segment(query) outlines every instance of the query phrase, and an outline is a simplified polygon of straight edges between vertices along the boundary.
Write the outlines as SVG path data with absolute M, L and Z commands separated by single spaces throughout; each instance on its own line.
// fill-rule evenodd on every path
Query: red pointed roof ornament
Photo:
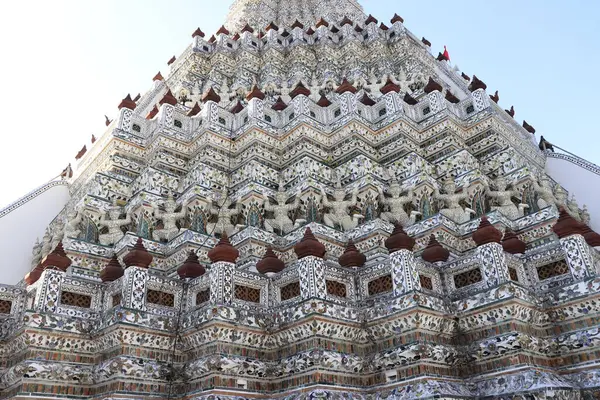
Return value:
M 317 103 L 320 107 L 327 107 L 331 105 L 332 104 L 327 97 L 323 94 L 322 93 L 321 97 Z
M 153 81 L 164 81 L 164 79 L 160 71 L 153 77 Z
M 428 245 L 423 252 L 422 255 L 423 260 L 431 263 L 442 262 L 446 262 L 449 258 L 450 252 L 439 243 L 434 235 L 431 235 Z
M 64 250 L 63 245 L 61 240 L 53 251 L 44 258 L 39 265 L 42 269 L 46 269 L 52 267 L 65 272 L 72 262 L 67 256 Z
M 240 34 L 238 33 L 236 33 L 232 38 L 233 41 L 238 41 L 240 38 Z
M 403 101 L 410 105 L 414 105 L 418 104 L 418 101 L 407 93 L 406 93 L 404 97 L 403 96 Z
M 212 44 L 216 42 L 216 37 L 213 35 L 212 34 L 208 42 Z
M 489 222 L 488 218 L 484 215 L 481 219 L 478 229 L 471 235 L 473 239 L 478 247 L 489 243 L 500 243 L 502 238 L 502 233 Z
M 166 93 L 162 99 L 160 100 L 159 104 L 162 105 L 166 103 L 174 106 L 178 104 L 178 100 L 174 97 L 170 89 L 168 89 Z
M 358 25 L 356 25 L 354 30 L 359 33 L 361 33 L 365 30 L 363 28 Z M 333 32 L 333 29 L 332 30 Z
M 399 85 L 395 84 L 391 79 L 389 76 L 388 78 L 385 85 L 380 89 L 381 94 L 386 94 L 392 92 L 392 91 L 398 93 L 399 93 L 401 89 Z
M 137 107 L 136 103 L 132 100 L 130 94 L 128 94 L 120 103 L 118 107 L 118 109 L 126 108 L 131 110 L 135 110 L 136 106 Z
M 60 176 L 63 178 L 72 178 L 73 176 L 73 170 L 70 163 L 69 163 L 67 167 L 61 172 Z
M 173 64 L 176 60 L 176 57 L 174 56 L 171 57 L 173 58 L 170 58 L 167 64 L 169 66 Z
M 521 240 L 512 230 L 507 228 L 504 234 L 502 241 L 502 246 L 505 252 L 512 254 L 521 254 L 525 253 L 526 249 L 526 243 Z
M 372 106 L 376 104 L 376 102 L 368 96 L 369 95 L 365 92 L 360 100 L 361 103 L 367 106 Z
M 232 114 L 237 114 L 241 112 L 244 108 L 244 105 L 242 104 L 240 100 L 238 100 L 238 102 L 236 104 L 230 111 Z
M 239 251 L 233 246 L 231 244 L 226 233 L 224 231 L 222 235 L 216 246 L 208 252 L 208 256 L 212 263 L 221 262 L 235 263 L 239 255 Z
M 389 29 L 387 25 L 386 26 L 383 22 L 381 23 L 379 28 L 384 31 L 388 31 Z
M 348 78 L 344 78 L 340 86 L 336 89 L 336 93 L 341 94 L 348 92 L 355 94 L 358 90 L 346 79 Z
M 146 249 L 143 244 L 143 239 L 139 236 L 133 248 L 123 257 L 123 261 L 127 267 L 135 266 L 143 268 L 148 268 L 152 261 L 153 257 Z
M 139 92 L 133 100 L 135 102 L 136 102 L 141 98 L 141 94 Z
M 187 114 L 188 117 L 193 117 L 199 114 L 201 110 L 201 109 L 197 101 Z
M 271 246 L 268 246 L 265 254 L 261 260 L 256 264 L 256 268 L 259 273 L 264 274 L 275 274 L 281 272 L 285 267 L 285 263 L 277 257 L 273 250 Z
M 204 38 L 205 36 L 204 32 L 198 27 L 193 33 L 192 36 L 192 38 L 199 37 Z
M 429 77 L 429 80 L 427 84 L 424 88 L 424 92 L 428 94 L 434 91 L 438 91 L 441 92 L 443 91 L 443 87 L 431 77 Z
M 76 154 L 75 159 L 78 160 L 82 158 L 85 154 L 87 152 L 87 148 L 85 144 L 82 149 Z
M 216 35 L 221 35 L 219 34 L 228 35 L 230 34 L 229 30 L 226 29 L 224 25 L 222 25 L 216 33 Z
M 35 267 L 35 268 L 25 275 L 24 280 L 27 285 L 32 285 L 39 280 L 44 270 L 44 268 L 39 265 Z
M 327 27 L 329 27 L 329 23 L 325 20 L 326 19 L 320 18 L 316 25 L 316 28 L 318 28 L 322 26 Z
M 120 278 L 124 275 L 124 270 L 119 261 L 116 254 L 113 254 L 112 258 L 102 271 L 101 271 L 99 275 L 102 282 L 112 282 Z
M 368 25 L 372 23 L 378 24 L 376 23 L 380 22 L 374 17 L 370 14 L 369 15 L 365 21 L 364 25 Z
M 97 140 L 94 134 L 93 135 L 92 133 L 91 142 L 93 145 L 96 141 Z
M 476 75 L 473 75 L 472 80 L 468 88 L 468 89 L 472 92 L 479 89 L 487 90 L 487 85 L 482 81 L 479 79 L 478 79 Z
M 524 120 L 522 125 L 525 130 L 532 134 L 535 134 L 536 130 L 535 131 L 534 127 L 529 124 Z
M 445 98 L 448 102 L 455 104 L 459 103 L 460 101 L 459 99 L 448 90 L 446 93 Z
M 190 251 L 187 259 L 177 270 L 180 279 L 193 279 L 198 277 L 204 275 L 206 271 L 204 267 L 199 263 L 199 259 L 194 250 Z
M 302 82 L 303 81 L 299 81 L 295 88 L 289 94 L 292 99 L 299 95 L 310 96 L 311 92 Z
M 343 254 L 339 257 L 338 261 L 340 266 L 349 268 L 352 267 L 363 267 L 366 261 L 366 256 L 359 251 L 352 240 L 349 240 L 347 244 L 346 248 Z
M 112 120 L 110 120 L 105 114 L 105 126 L 109 126 L 111 124 Z
M 259 98 L 257 99 L 264 100 L 265 98 L 265 94 L 260 90 L 256 84 L 255 83 L 252 87 L 251 91 L 249 93 L 246 97 L 247 100 L 249 101 L 254 98 Z
M 151 120 L 158 114 L 159 110 L 157 106 L 155 104 L 154 106 L 151 110 L 146 117 L 147 120 Z
M 396 12 L 391 20 L 392 25 L 393 24 L 397 22 L 404 23 L 404 21 L 402 17 L 400 17 Z
M 461 72 L 461 76 L 464 80 L 468 81 L 472 80 L 471 79 L 468 75 L 463 72 Z
M 392 233 L 389 238 L 385 241 L 385 245 L 388 250 L 390 254 L 396 252 L 400 250 L 407 250 L 412 251 L 414 247 L 416 242 L 414 238 L 410 237 L 404 230 L 401 224 L 395 224 L 394 229 Z
M 288 106 L 287 105 L 282 99 L 281 97 L 278 97 L 277 101 L 273 104 L 271 108 L 276 111 L 281 111 L 285 110 Z
M 444 44 L 444 48 L 443 57 L 449 62 L 450 62 L 450 58 L 449 53 L 446 46 Z
M 298 243 L 294 246 L 294 250 L 297 255 L 298 259 L 301 259 L 310 256 L 314 256 L 319 258 L 323 258 L 326 252 L 325 246 L 317 240 L 309 226 L 305 231 L 303 239 Z
M 246 25 L 242 28 L 241 33 L 247 32 L 252 33 L 254 33 L 254 30 L 247 22 Z
M 505 110 L 507 114 L 514 118 L 515 112 L 514 106 L 510 106 L 512 107 L 508 110 Z
M 306 32 L 307 35 L 311 36 L 316 32 L 311 28 L 313 27 L 309 27 L 309 28 Z
M 291 29 L 300 28 L 300 29 L 304 29 L 304 25 L 301 23 L 296 19 L 296 21 L 292 24 Z
M 421 40 L 422 42 L 422 43 L 428 47 L 431 47 L 431 42 L 424 37 L 423 36 Z
M 265 27 L 265 31 L 267 32 L 271 30 L 278 31 L 279 31 L 279 27 L 272 21 Z
M 499 93 L 497 89 L 493 95 L 490 95 L 490 99 L 496 103 L 496 104 L 498 103 L 500 98 L 499 97 Z
M 202 98 L 202 102 L 205 103 L 209 101 L 212 101 L 218 104 L 221 100 L 220 96 L 214 91 L 213 87 L 210 87 L 208 91 L 204 94 Z
M 340 23 L 341 28 L 342 27 L 346 25 L 353 25 L 353 21 L 348 18 L 349 17 L 345 16 L 344 17 Z
M 577 234 L 581 234 L 582 230 L 580 223 L 573 218 L 566 210 L 562 205 L 559 211 L 559 217 L 556 223 L 552 228 L 553 232 L 560 238 L 563 238 L 572 235 Z

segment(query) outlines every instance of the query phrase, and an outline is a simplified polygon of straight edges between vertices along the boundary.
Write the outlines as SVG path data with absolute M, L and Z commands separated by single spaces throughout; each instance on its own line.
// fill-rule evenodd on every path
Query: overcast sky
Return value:
M 0 149 L 0 207 L 20 197 L 59 174 L 84 144 L 88 145 L 92 134 L 99 136 L 104 130 L 104 114 L 112 118 L 118 113 L 116 106 L 127 93 L 135 94 L 149 90 L 152 78 L 159 70 L 167 74 L 167 61 L 174 55 L 179 55 L 191 41 L 191 34 L 198 26 L 209 36 L 222 24 L 231 0 L 105 0 L 98 2 L 75 0 L 22 0 L 6 2 L 0 15 L 0 76 L 3 80 L 0 107 L 2 145 Z M 431 41 L 436 55 L 446 44 L 453 62 L 469 75 L 474 73 L 487 83 L 489 92 L 500 90 L 500 105 L 507 109 L 514 104 L 518 121 L 525 119 L 550 141 L 595 163 L 600 163 L 599 127 L 595 121 L 598 85 L 597 72 L 600 61 L 600 29 L 597 20 L 600 9 L 600 2 L 572 0 L 439 1 L 361 0 L 365 10 L 386 23 L 396 12 L 405 19 L 405 25 L 418 37 L 424 36 Z

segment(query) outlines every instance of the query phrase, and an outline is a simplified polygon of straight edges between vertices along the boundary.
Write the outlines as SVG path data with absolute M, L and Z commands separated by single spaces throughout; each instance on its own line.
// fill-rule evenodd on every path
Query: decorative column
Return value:
M 292 99 L 290 103 L 294 111 L 294 114 L 297 116 L 308 114 L 310 110 L 309 105 L 309 101 L 308 96 L 310 96 L 311 92 L 300 80 L 296 86 L 289 94 Z
M 205 127 L 213 129 L 217 129 L 218 127 L 219 114 L 218 109 L 218 104 L 221 100 L 220 96 L 216 93 L 212 87 L 203 95 L 202 100 L 204 106 L 201 111 L 201 115 Z
M 122 307 L 143 311 L 146 311 L 146 287 L 148 279 L 148 267 L 152 261 L 153 257 L 148 252 L 143 245 L 143 239 L 139 237 L 132 250 L 126 254 L 123 260 L 127 267 L 124 273 L 124 283 L 122 287 Z
M 468 89 L 472 92 L 473 106 L 476 112 L 478 112 L 490 107 L 490 99 L 486 92 L 487 86 L 484 82 L 479 79 L 474 75 Z
M 490 223 L 486 216 L 483 216 L 477 230 L 473 233 L 472 237 L 477 245 L 477 254 L 480 264 L 483 279 L 488 287 L 494 287 L 505 282 L 510 281 L 510 277 L 507 263 L 503 248 L 501 244 L 502 233 L 492 225 Z
M 442 94 L 443 89 L 441 85 L 435 81 L 430 77 L 427 85 L 425 86 L 424 91 L 428 95 L 429 105 L 432 115 L 446 108 L 446 103 L 443 95 Z
M 379 90 L 383 95 L 385 101 L 388 114 L 393 114 L 403 110 L 402 101 L 399 95 L 400 90 L 401 90 L 400 86 L 396 84 L 388 77 L 386 84 Z
M 265 94 L 255 85 L 253 85 L 252 89 L 246 98 L 248 101 L 248 117 L 263 120 L 264 118 L 264 104 Z
M 325 263 L 323 259 L 326 252 L 325 246 L 316 239 L 310 228 L 307 228 L 303 238 L 294 248 L 298 258 L 298 270 L 300 282 L 301 295 L 303 299 L 318 298 L 325 299 L 327 294 L 325 278 Z
M 555 234 L 559 237 L 561 246 L 563 250 L 565 258 L 575 281 L 582 280 L 596 275 L 593 257 L 591 250 L 582 234 L 583 233 L 582 224 L 577 221 L 566 211 L 564 207 L 561 207 L 559 217 L 556 224 L 552 228 Z
M 46 256 L 36 268 L 38 271 L 42 270 L 38 290 L 37 288 L 34 304 L 34 310 L 41 312 L 56 312 L 60 301 L 61 289 L 62 283 L 66 274 L 67 268 L 71 265 L 71 261 L 66 255 L 63 248 L 62 242 L 59 242 L 55 249 L 51 253 Z
M 391 236 L 385 241 L 385 245 L 390 254 L 391 272 L 393 284 L 394 295 L 397 296 L 403 295 L 416 290 L 421 290 L 421 285 L 414 255 L 413 250 L 415 244 L 415 240 L 407 235 L 400 224 L 396 224 Z
M 163 97 L 159 102 L 160 107 L 159 118 L 159 123 L 163 126 L 168 127 L 172 127 L 174 123 L 174 107 L 178 104 L 178 100 L 174 96 L 169 88 L 166 93 Z
M 358 109 L 357 106 L 357 100 L 355 94 L 357 93 L 357 89 L 345 78 L 344 79 L 340 86 L 335 90 L 340 96 L 340 107 L 342 115 L 345 116 L 356 113 Z
M 199 28 L 198 28 L 192 33 L 194 51 L 195 50 L 197 50 L 206 52 L 207 50 L 208 44 L 205 40 L 205 35 L 203 31 Z
M 210 272 L 210 279 L 211 283 L 210 292 L 210 300 L 212 304 L 231 304 L 234 297 L 234 283 L 233 279 L 236 261 L 239 256 L 239 252 L 236 248 L 232 246 L 225 232 L 223 232 L 221 239 L 215 247 L 208 252 L 208 256 L 212 262 Z
M 121 102 L 118 107 L 119 111 L 119 115 L 117 124 L 117 128 L 130 133 L 131 131 L 133 110 L 138 106 L 131 98 L 129 93 Z

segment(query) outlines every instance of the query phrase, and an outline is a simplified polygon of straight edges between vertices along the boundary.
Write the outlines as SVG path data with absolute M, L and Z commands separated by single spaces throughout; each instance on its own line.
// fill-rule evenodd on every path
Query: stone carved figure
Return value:
M 58 245 L 63 239 L 64 238 L 65 224 L 63 220 L 59 219 L 55 224 L 52 230 L 52 237 L 51 250 L 55 249 Z
M 584 205 L 582 210 L 581 213 L 581 221 L 585 224 L 589 226 L 591 218 L 591 217 L 588 210 L 587 205 Z
M 385 198 L 383 188 L 379 187 L 379 202 L 385 206 L 389 206 L 389 211 L 385 211 L 381 213 L 381 219 L 391 223 L 398 223 L 406 227 L 414 224 L 416 220 L 416 216 L 422 213 L 413 210 L 409 216 L 405 211 L 404 206 L 406 204 L 412 203 L 415 196 L 412 188 L 409 189 L 407 196 L 401 196 L 402 192 L 402 188 L 398 182 L 394 181 L 389 188 L 389 192 L 392 197 L 390 198 Z
M 574 194 L 571 197 L 571 199 L 567 200 L 567 209 L 569 212 L 571 216 L 580 221 L 581 221 L 581 215 L 577 201 Z
M 215 200 L 211 197 L 208 199 L 210 203 L 210 214 L 217 217 L 217 222 L 212 222 L 207 225 L 207 231 L 210 233 L 215 233 L 222 234 L 224 231 L 229 237 L 234 233 L 236 228 L 234 224 L 231 223 L 231 218 L 240 214 L 240 204 L 231 199 L 228 194 L 227 188 L 224 188 L 221 194 L 221 198 L 218 205 L 215 205 Z M 230 208 L 235 202 L 235 208 L 231 209 Z
M 164 240 L 169 241 L 179 234 L 180 230 L 177 226 L 177 221 L 185 217 L 187 212 L 187 204 L 183 204 L 180 212 L 175 212 L 177 205 L 177 203 L 171 194 L 164 203 L 165 212 L 161 211 L 157 205 L 152 205 L 155 217 L 163 221 L 163 229 L 155 229 L 152 233 L 153 239 L 156 241 Z
M 42 259 L 44 257 L 52 251 L 52 236 L 49 226 L 46 230 L 42 240 L 42 244 L 41 255 Z
M 323 215 L 323 219 L 326 225 L 333 228 L 337 225 L 345 231 L 355 228 L 359 224 L 359 220 L 364 216 L 357 214 L 351 216 L 348 212 L 348 208 L 356 206 L 358 194 L 358 187 L 355 187 L 353 191 L 351 200 L 344 200 L 346 196 L 346 192 L 342 186 L 339 177 L 338 177 L 333 196 L 334 200 L 330 202 L 324 189 L 321 185 L 321 190 L 323 205 L 330 208 L 330 212 Z
M 537 202 L 539 209 L 543 209 L 558 202 L 554 194 L 554 193 L 551 181 L 546 176 L 542 176 L 538 184 L 538 180 L 533 175 L 531 178 L 533 187 L 538 196 Z
M 108 228 L 108 233 L 99 235 L 99 243 L 106 246 L 113 245 L 121 239 L 124 235 L 121 227 L 131 224 L 131 217 L 129 213 L 126 213 L 125 219 L 119 219 L 122 211 L 121 207 L 115 206 L 109 209 L 107 213 L 100 218 L 99 225 Z M 107 214 L 109 218 L 105 218 Z
M 40 262 L 42 258 L 42 249 L 43 245 L 39 240 L 39 238 L 37 238 L 32 250 L 32 259 L 31 266 L 32 268 L 38 265 Z
M 504 176 L 500 176 L 494 181 L 497 191 L 492 191 L 486 181 L 485 186 L 486 194 L 490 197 L 496 200 L 497 205 L 492 206 L 491 209 L 498 211 L 508 218 L 512 220 L 523 217 L 525 208 L 529 206 L 525 204 L 520 204 L 518 208 L 513 202 L 512 200 L 512 196 L 519 197 L 519 192 L 515 190 L 511 190 L 507 189 L 508 183 Z
M 441 194 L 437 186 L 434 191 L 434 198 L 440 200 L 444 201 L 446 207 L 440 210 L 440 213 L 455 222 L 461 224 L 470 221 L 472 215 L 477 214 L 474 210 L 467 208 L 463 209 L 459 201 L 468 199 L 468 195 L 465 190 L 463 193 L 456 193 L 456 185 L 451 177 L 443 186 L 445 194 Z
M 297 191 L 294 203 L 290 204 L 286 204 L 287 198 L 288 197 L 284 187 L 283 181 L 280 180 L 278 191 L 275 195 L 276 205 L 272 205 L 267 197 L 263 193 L 264 204 L 265 210 L 274 213 L 274 218 L 265 220 L 265 227 L 267 231 L 272 232 L 277 229 L 284 235 L 297 228 L 306 220 L 303 219 L 296 219 L 295 223 L 290 219 L 288 213 L 297 210 L 300 205 L 300 201 L 301 189 Z
M 67 222 L 65 225 L 64 236 L 72 238 L 79 238 L 81 232 L 80 225 L 79 225 L 82 221 L 83 217 L 83 213 L 76 211 L 71 211 L 67 216 Z

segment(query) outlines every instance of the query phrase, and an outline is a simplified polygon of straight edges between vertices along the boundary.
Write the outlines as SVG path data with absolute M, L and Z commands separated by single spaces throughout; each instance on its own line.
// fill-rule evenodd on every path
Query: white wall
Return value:
M 547 159 L 546 170 L 549 175 L 569 192 L 569 195 L 574 194 L 581 209 L 586 204 L 591 217 L 591 228 L 600 232 L 600 175 L 593 172 L 568 160 L 549 157 Z
M 0 253 L 4 262 L 0 267 L 0 283 L 7 284 L 15 284 L 22 280 L 25 274 L 30 271 L 32 257 L 31 252 L 37 238 L 41 240 L 48 225 L 64 207 L 70 198 L 68 185 L 59 185 L 50 188 L 0 218 Z

